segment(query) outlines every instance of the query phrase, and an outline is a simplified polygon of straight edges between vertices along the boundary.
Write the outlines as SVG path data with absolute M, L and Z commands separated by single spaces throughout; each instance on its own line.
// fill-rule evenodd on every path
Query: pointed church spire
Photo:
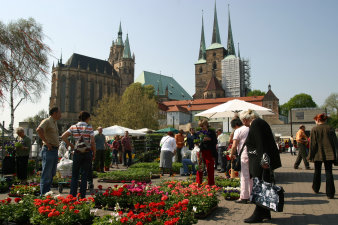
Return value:
M 213 30 L 212 37 L 212 42 L 211 44 L 217 43 L 221 44 L 221 40 L 220 37 L 218 24 L 217 13 L 216 4 L 216 0 L 215 1 L 214 18 Z
M 199 56 L 199 60 L 205 60 L 206 58 L 206 48 L 205 44 L 204 29 L 203 10 L 202 12 L 202 23 L 201 38 L 200 45 Z
M 118 37 L 116 43 L 116 45 L 123 45 L 122 33 L 121 22 L 121 20 L 119 26 Z
M 239 41 L 238 44 L 238 58 L 240 58 L 240 54 Z
M 123 54 L 123 58 L 131 58 L 131 55 L 129 42 L 128 33 L 126 37 L 125 44 Z
M 236 55 L 235 50 L 233 38 L 231 25 L 230 14 L 229 3 L 228 5 L 228 38 L 227 45 L 228 55 Z

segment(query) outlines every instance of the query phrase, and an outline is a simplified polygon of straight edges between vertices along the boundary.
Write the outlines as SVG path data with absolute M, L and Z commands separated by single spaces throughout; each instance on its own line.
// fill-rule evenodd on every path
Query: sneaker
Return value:
M 246 204 L 248 203 L 248 200 L 246 199 L 239 199 L 235 201 L 235 203 Z
M 299 167 L 298 166 L 294 166 L 294 169 L 299 169 Z

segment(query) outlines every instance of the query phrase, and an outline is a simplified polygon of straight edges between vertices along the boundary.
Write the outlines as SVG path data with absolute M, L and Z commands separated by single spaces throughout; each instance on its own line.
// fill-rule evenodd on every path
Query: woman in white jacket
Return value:
M 172 158 L 174 154 L 175 156 L 176 150 L 176 143 L 173 132 L 169 131 L 166 136 L 164 136 L 161 140 L 160 144 L 161 148 L 160 161 L 160 167 L 162 171 L 161 174 L 164 175 L 164 172 L 165 168 L 169 169 L 170 176 L 172 176 Z

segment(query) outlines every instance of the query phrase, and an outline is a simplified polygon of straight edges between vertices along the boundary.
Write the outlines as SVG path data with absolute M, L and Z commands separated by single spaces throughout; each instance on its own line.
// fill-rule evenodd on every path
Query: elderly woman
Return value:
M 171 177 L 172 175 L 172 159 L 175 154 L 176 150 L 176 143 L 173 132 L 169 131 L 166 136 L 163 137 L 160 142 L 161 149 L 160 158 L 160 167 L 162 171 L 161 174 L 164 175 L 164 172 L 165 168 L 169 169 L 170 175 Z
M 247 150 L 249 161 L 249 171 L 251 177 L 257 177 L 267 182 L 271 182 L 271 178 L 270 171 L 281 167 L 281 162 L 279 152 L 277 147 L 275 143 L 275 140 L 270 127 L 267 122 L 260 118 L 257 113 L 253 110 L 249 110 L 241 113 L 241 118 L 244 124 L 250 127 L 248 135 L 245 143 Z M 256 223 L 261 222 L 266 219 L 269 220 L 271 219 L 271 214 L 269 210 L 257 205 L 252 215 L 248 218 L 243 221 L 246 223 Z M 261 164 L 264 152 L 268 155 L 270 159 L 270 164 Z
M 22 181 L 22 182 L 26 182 L 27 178 L 27 174 L 28 160 L 31 149 L 31 139 L 25 135 L 24 130 L 22 127 L 20 127 L 16 129 L 16 132 L 20 139 L 21 139 L 22 145 L 16 147 L 16 159 L 17 175 L 18 179 Z
M 311 129 L 310 144 L 310 150 L 308 158 L 310 162 L 314 162 L 315 168 L 312 188 L 315 193 L 319 193 L 319 191 L 321 184 L 321 171 L 322 163 L 324 162 L 326 178 L 326 194 L 329 199 L 333 199 L 335 194 L 334 179 L 332 173 L 332 165 L 337 158 L 336 152 L 337 144 L 337 138 L 335 132 L 326 122 L 328 118 L 324 113 L 316 115 L 314 119 L 317 125 Z
M 253 183 L 251 177 L 250 179 L 249 166 L 249 160 L 246 146 L 244 144 L 248 135 L 249 131 L 249 127 L 244 125 L 243 125 L 242 121 L 238 118 L 236 118 L 231 121 L 231 127 L 235 130 L 233 138 L 233 143 L 232 147 L 231 158 L 235 158 L 235 153 L 237 150 L 237 154 L 240 155 L 241 168 L 240 177 L 240 199 L 235 201 L 237 203 L 242 203 L 246 204 L 248 202 L 251 192 Z M 245 121 L 246 123 L 246 121 L 243 117 L 243 121 Z
M 205 162 L 207 168 L 208 180 L 208 185 L 213 185 L 215 184 L 214 177 L 214 165 L 215 163 L 214 158 L 216 157 L 217 153 L 216 147 L 217 141 L 216 132 L 210 129 L 209 128 L 208 120 L 204 119 L 199 121 L 198 125 L 201 127 L 201 132 L 200 130 L 199 134 L 202 139 L 201 138 L 200 148 L 200 152 L 202 155 L 202 157 Z M 197 173 L 196 180 L 197 183 L 201 184 L 203 180 L 203 172 L 199 169 Z

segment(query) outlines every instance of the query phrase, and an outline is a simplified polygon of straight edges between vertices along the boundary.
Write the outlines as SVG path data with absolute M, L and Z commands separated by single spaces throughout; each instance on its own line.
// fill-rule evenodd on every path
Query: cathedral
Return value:
M 195 64 L 195 93 L 193 96 L 194 99 L 222 98 L 227 97 L 242 97 L 246 95 L 250 87 L 250 69 L 248 65 L 248 61 L 241 58 L 239 51 L 237 57 L 236 55 L 232 32 L 230 17 L 230 10 L 228 16 L 228 32 L 227 49 L 222 45 L 219 31 L 216 4 L 215 2 L 214 16 L 214 20 L 211 45 L 207 48 L 205 42 L 203 15 L 202 17 L 202 24 L 201 37 L 198 61 Z
M 113 40 L 109 56 L 108 61 L 73 53 L 64 65 L 61 58 L 56 65 L 52 67 L 52 79 L 50 103 L 50 107 L 58 106 L 61 110 L 62 114 L 61 124 L 67 126 L 78 121 L 78 113 L 81 111 L 87 111 L 92 113 L 95 105 L 106 95 L 117 95 L 121 96 L 127 87 L 134 82 L 134 74 L 135 54 L 131 55 L 128 34 L 123 42 L 121 23 L 120 24 L 117 39 Z

